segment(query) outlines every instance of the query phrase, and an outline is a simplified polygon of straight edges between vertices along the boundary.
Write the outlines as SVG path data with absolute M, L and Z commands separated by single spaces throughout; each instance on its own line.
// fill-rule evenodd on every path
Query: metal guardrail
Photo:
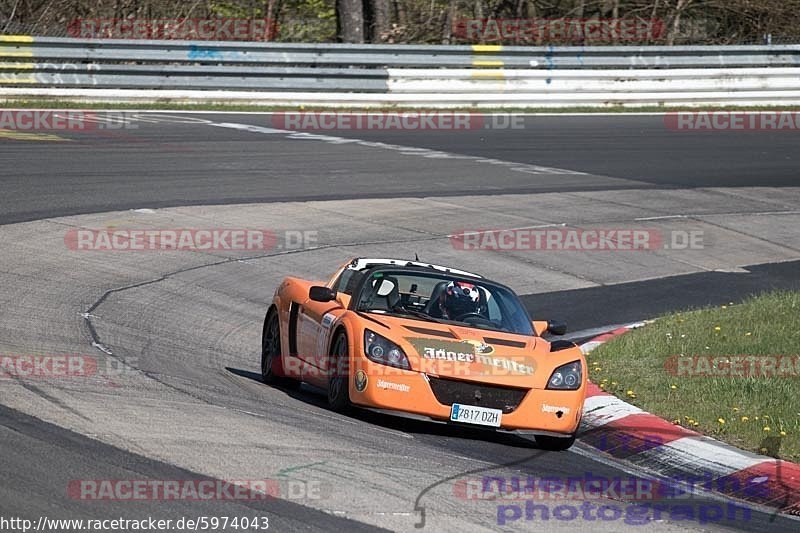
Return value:
M 206 91 L 250 94 L 252 100 L 285 102 L 294 93 L 317 93 L 318 102 L 332 103 L 331 95 L 343 96 L 340 101 L 357 106 L 355 93 L 376 96 L 361 100 L 366 103 L 382 102 L 410 106 L 416 97 L 421 102 L 439 106 L 449 102 L 467 105 L 508 102 L 520 105 L 599 105 L 636 103 L 702 102 L 705 94 L 712 103 L 738 102 L 739 96 L 763 104 L 772 98 L 778 103 L 800 101 L 800 45 L 750 46 L 551 47 L 374 45 L 102 40 L 0 36 L 0 94 L 43 96 L 48 89 L 85 96 L 102 89 L 150 91 L 155 100 L 157 91 L 171 91 L 191 99 Z

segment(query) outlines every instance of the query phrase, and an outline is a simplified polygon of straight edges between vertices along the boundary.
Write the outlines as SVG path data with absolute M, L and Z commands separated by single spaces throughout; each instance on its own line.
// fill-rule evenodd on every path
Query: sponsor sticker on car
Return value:
M 459 404 L 452 404 L 450 419 L 451 421 L 477 425 L 496 427 L 500 427 L 502 416 L 502 410 L 469 405 Z

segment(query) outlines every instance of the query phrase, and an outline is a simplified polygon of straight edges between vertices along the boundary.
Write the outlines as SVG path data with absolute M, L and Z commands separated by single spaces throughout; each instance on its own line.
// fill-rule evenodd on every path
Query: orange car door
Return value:
M 298 346 L 299 356 L 307 363 L 312 366 L 314 370 L 304 374 L 303 379 L 309 382 L 322 385 L 327 384 L 327 376 L 325 372 L 327 368 L 327 359 L 329 348 L 329 342 L 330 328 L 335 317 L 328 312 L 341 307 L 338 302 L 317 302 L 309 300 L 300 309 L 298 320 Z

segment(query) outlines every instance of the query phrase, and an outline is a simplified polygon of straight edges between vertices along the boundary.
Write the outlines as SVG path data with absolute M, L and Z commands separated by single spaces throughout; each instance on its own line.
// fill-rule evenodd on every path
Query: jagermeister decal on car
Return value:
M 476 355 L 489 355 L 495 352 L 494 347 L 488 344 L 479 341 L 469 340 L 464 341 L 465 342 L 473 345 L 475 350 Z
M 473 363 L 477 362 L 493 369 L 498 369 L 508 372 L 530 375 L 534 374 L 536 365 L 532 359 L 528 357 L 523 358 L 517 357 L 493 357 L 488 355 L 495 352 L 492 346 L 472 340 L 458 341 L 448 341 L 419 338 L 407 338 L 420 356 L 426 359 L 441 361 Z
M 476 361 L 476 346 L 470 342 L 466 341 L 449 341 L 433 339 L 419 338 L 407 338 L 420 356 L 428 359 L 446 361 L 451 361 L 472 363 Z

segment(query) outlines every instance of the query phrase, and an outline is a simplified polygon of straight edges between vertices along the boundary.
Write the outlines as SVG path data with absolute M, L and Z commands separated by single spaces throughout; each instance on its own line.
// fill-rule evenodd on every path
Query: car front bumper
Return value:
M 437 377 L 418 372 L 392 369 L 367 361 L 359 361 L 359 369 L 350 381 L 350 399 L 353 404 L 379 411 L 420 419 L 477 427 L 486 427 L 450 421 L 452 398 L 458 397 L 457 403 L 503 409 L 503 413 L 499 429 L 543 435 L 566 436 L 576 432 L 580 423 L 585 395 L 585 387 L 576 391 L 545 390 L 539 389 L 518 389 L 511 391 L 517 393 L 498 397 L 492 393 L 501 388 L 492 384 Z M 438 382 L 453 383 L 458 394 L 444 394 L 440 385 L 435 393 L 433 385 Z M 510 397 L 521 398 L 512 410 L 496 403 Z M 464 389 L 478 393 L 479 400 L 464 397 Z

